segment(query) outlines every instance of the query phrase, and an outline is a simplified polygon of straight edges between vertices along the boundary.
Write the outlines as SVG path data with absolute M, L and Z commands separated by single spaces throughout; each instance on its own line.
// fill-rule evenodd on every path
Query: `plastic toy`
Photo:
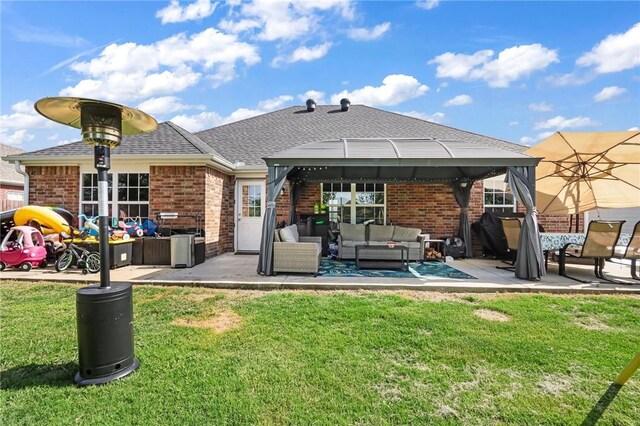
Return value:
M 44 238 L 41 232 L 34 228 L 29 226 L 16 226 L 11 228 L 3 240 L 0 246 L 0 271 L 3 271 L 6 267 L 11 266 L 28 272 L 34 265 L 43 268 L 47 266 L 47 252 L 45 247 Z
M 70 234 L 71 230 L 67 221 L 59 214 L 50 208 L 38 206 L 25 206 L 16 210 L 13 219 L 17 226 L 27 225 L 32 220 L 38 221 L 42 228 L 42 233 L 46 234 L 53 233 L 65 233 Z
M 99 227 L 96 222 L 99 220 L 99 216 L 93 217 L 88 217 L 83 214 L 78 216 L 79 220 L 82 220 L 82 226 L 79 231 L 87 231 L 89 236 L 96 237 L 99 235 Z
M 141 227 L 141 221 L 139 217 L 134 218 L 128 217 L 121 217 L 118 223 L 118 226 L 123 229 L 126 230 L 129 235 L 132 236 L 142 237 L 144 235 L 144 231 Z

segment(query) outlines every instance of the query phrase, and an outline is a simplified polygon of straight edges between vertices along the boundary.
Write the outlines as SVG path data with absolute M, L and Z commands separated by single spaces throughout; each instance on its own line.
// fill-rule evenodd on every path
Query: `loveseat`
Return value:
M 274 240 L 274 273 L 282 272 L 309 273 L 317 275 L 320 262 L 322 247 L 321 237 L 306 236 L 300 236 L 296 225 L 292 225 L 275 231 Z
M 357 245 L 380 246 L 387 245 L 390 241 L 400 245 L 406 245 L 409 249 L 409 260 L 416 261 L 421 261 L 424 259 L 425 239 L 420 229 L 389 225 L 382 225 L 346 224 L 342 223 L 340 227 L 340 234 L 338 238 L 338 259 L 355 259 L 355 248 Z M 369 259 L 384 260 L 400 258 L 401 253 L 398 251 L 364 251 L 359 252 L 362 259 Z

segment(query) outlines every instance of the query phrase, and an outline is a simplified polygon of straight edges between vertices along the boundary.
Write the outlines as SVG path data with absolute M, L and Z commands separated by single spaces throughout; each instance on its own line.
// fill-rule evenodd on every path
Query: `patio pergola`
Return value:
M 300 184 L 304 182 L 355 182 L 362 181 L 380 183 L 448 183 L 460 208 L 460 233 L 465 242 L 467 256 L 471 255 L 471 235 L 468 209 L 472 185 L 475 181 L 506 173 L 508 183 L 517 200 L 526 207 L 526 214 L 520 237 L 520 243 L 516 263 L 516 277 L 535 280 L 544 274 L 544 261 L 538 233 L 535 205 L 535 168 L 540 159 L 499 147 L 459 140 L 402 138 L 346 138 L 309 143 L 292 148 L 271 156 L 263 158 L 268 167 L 267 202 L 264 219 L 258 269 L 258 274 L 273 275 L 273 243 L 276 224 L 276 200 L 287 179 L 291 184 L 291 211 L 290 224 L 295 218 L 295 207 L 299 197 Z

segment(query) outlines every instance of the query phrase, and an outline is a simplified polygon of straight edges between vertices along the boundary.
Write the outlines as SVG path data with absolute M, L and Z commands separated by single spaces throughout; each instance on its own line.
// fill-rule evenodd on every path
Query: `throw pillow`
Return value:
M 280 232 L 280 237 L 283 242 L 295 243 L 298 242 L 299 238 L 296 225 L 292 225 L 281 229 Z
M 369 241 L 385 241 L 387 242 L 392 240 L 393 235 L 395 227 L 391 225 L 387 226 L 379 225 L 375 225 L 371 224 L 373 225 L 369 225 Z
M 397 242 L 402 241 L 416 241 L 418 237 L 421 233 L 421 229 L 417 228 L 408 228 L 397 226 L 395 227 L 392 240 Z
M 342 241 L 349 240 L 365 241 L 365 225 L 361 224 L 344 224 L 344 223 L 340 225 L 340 233 Z

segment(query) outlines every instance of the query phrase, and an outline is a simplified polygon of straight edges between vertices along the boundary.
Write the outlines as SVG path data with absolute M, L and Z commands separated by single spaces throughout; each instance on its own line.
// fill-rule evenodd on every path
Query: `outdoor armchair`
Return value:
M 605 277 L 603 271 L 605 259 L 611 259 L 615 254 L 615 248 L 621 232 L 622 226 L 625 221 L 591 221 L 588 227 L 586 236 L 583 244 L 578 244 L 572 243 L 566 244 L 560 252 L 559 265 L 559 271 L 561 275 L 574 280 L 582 282 L 590 282 L 566 275 L 566 257 L 590 258 L 594 260 L 594 273 L 597 278 L 611 282 L 616 282 Z M 571 246 L 576 246 L 580 248 L 577 254 L 570 253 L 566 250 Z
M 295 239 L 288 242 L 283 240 L 279 230 L 276 229 L 274 243 L 274 273 L 282 272 L 299 273 L 310 273 L 317 277 L 321 256 L 322 237 L 304 236 L 298 236 L 295 230 Z M 293 229 L 291 226 L 283 229 Z

